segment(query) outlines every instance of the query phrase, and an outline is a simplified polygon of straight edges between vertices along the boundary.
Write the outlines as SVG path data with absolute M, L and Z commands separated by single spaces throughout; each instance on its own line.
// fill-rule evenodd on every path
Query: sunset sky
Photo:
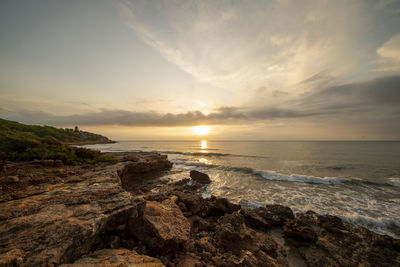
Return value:
M 400 139 L 400 0 L 305 1 L 290 0 L 261 1 L 114 1 L 108 0 L 30 1 L 2 0 L 0 6 L 0 117 L 25 123 L 70 127 L 78 125 L 81 129 L 100 133 L 117 140 L 140 139 L 196 139 L 201 138 L 225 140 L 231 139 L 258 140 L 387 140 Z M 209 132 L 201 136 L 194 126 L 209 126 Z

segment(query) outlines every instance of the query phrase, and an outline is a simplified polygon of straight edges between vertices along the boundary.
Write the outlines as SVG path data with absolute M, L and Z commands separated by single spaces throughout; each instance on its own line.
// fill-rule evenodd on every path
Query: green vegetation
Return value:
M 101 153 L 90 149 L 73 147 L 65 143 L 76 143 L 89 141 L 110 142 L 110 140 L 103 136 L 77 130 L 67 129 L 58 129 L 54 127 L 46 126 L 27 125 L 16 122 L 0 119 L 0 152 L 4 153 L 10 161 L 24 161 L 36 159 L 45 159 L 60 160 L 67 164 L 94 163 L 103 161 L 112 163 L 116 162 L 116 158 L 111 155 Z

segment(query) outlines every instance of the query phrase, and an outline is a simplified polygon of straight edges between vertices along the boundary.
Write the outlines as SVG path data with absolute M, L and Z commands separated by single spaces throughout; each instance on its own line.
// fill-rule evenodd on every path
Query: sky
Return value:
M 0 117 L 29 124 L 50 125 L 58 127 L 71 127 L 78 125 L 81 129 L 102 134 L 116 140 L 195 140 L 199 138 L 213 140 L 400 140 L 400 0 L 356 0 L 348 1 L 282 0 L 222 1 L 74 0 L 64 1 L 58 0 L 3 0 L 0 4 Z M 209 125 L 211 130 L 207 136 L 198 136 L 193 129 L 199 125 Z

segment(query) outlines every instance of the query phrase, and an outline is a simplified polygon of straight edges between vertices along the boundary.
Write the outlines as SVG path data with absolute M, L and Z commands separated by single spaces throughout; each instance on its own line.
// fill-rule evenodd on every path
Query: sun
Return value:
M 211 127 L 206 125 L 199 125 L 201 126 L 197 126 L 193 127 L 193 131 L 198 135 L 206 135 L 210 133 L 211 129 Z

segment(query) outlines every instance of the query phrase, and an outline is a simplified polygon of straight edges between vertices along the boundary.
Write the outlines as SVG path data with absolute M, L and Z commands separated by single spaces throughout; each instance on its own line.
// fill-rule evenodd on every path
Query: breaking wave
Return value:
M 266 170 L 256 170 L 251 168 L 245 167 L 239 167 L 227 166 L 197 162 L 195 162 L 185 159 L 178 159 L 173 162 L 178 165 L 189 166 L 207 169 L 215 169 L 223 171 L 227 171 L 238 172 L 245 174 L 251 174 L 262 178 L 267 180 L 274 181 L 294 182 L 298 183 L 319 184 L 332 185 L 336 185 L 344 183 L 363 184 L 368 185 L 385 186 L 389 186 L 400 187 L 400 178 L 389 178 L 390 182 L 382 183 L 363 180 L 359 178 L 320 177 L 312 176 L 308 175 L 292 174 L 287 174 L 279 173 L 274 171 Z

